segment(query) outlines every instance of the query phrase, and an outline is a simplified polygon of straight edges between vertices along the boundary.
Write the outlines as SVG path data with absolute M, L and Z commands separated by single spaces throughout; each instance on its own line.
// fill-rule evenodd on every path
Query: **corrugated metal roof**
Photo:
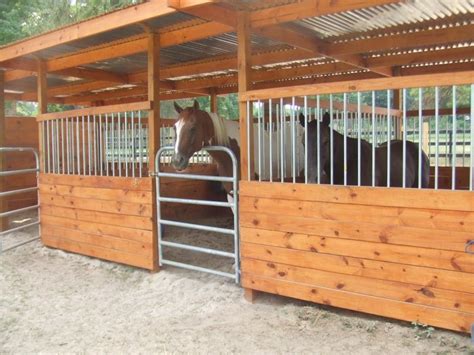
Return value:
M 338 13 L 300 20 L 298 24 L 315 32 L 322 38 L 332 39 L 336 37 L 353 33 L 362 33 L 370 30 L 387 28 L 400 25 L 413 24 L 425 21 L 466 14 L 474 14 L 474 2 L 471 0 L 408 0 L 403 2 Z

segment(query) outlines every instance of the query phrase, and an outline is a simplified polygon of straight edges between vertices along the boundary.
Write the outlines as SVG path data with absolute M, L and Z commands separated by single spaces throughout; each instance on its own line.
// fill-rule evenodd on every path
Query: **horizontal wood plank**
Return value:
M 42 235 L 42 241 L 45 246 L 55 248 L 88 256 L 138 267 L 151 270 L 153 269 L 153 258 L 145 258 L 141 255 L 128 253 L 126 252 L 110 249 L 99 247 L 95 245 L 86 244 L 54 237 L 47 235 Z
M 144 242 L 140 242 L 128 239 L 119 238 L 102 234 L 100 235 L 87 233 L 77 230 L 70 229 L 49 225 L 42 226 L 41 232 L 43 236 L 50 236 L 56 238 L 70 241 L 98 246 L 102 248 L 117 250 L 129 253 L 142 255 L 144 258 L 148 258 L 152 257 L 152 245 L 151 241 Z
M 152 204 L 142 204 L 114 201 L 95 200 L 86 198 L 53 195 L 51 194 L 41 193 L 41 200 L 43 205 L 73 208 L 84 210 L 113 213 L 128 216 L 137 216 L 152 217 Z
M 471 293 L 474 293 L 473 275 L 468 273 L 418 266 L 407 265 L 363 258 L 304 251 L 277 247 L 257 244 L 247 242 L 244 235 L 241 244 L 241 254 L 243 258 L 251 258 L 268 262 L 279 263 L 301 267 L 337 273 L 362 276 L 362 277 L 393 281 L 420 285 L 420 287 L 429 287 Z
M 355 221 L 390 226 L 400 226 L 431 229 L 436 230 L 458 231 L 474 233 L 474 212 L 441 210 L 404 207 L 390 207 L 366 205 L 359 205 L 323 202 L 287 200 L 252 197 L 243 197 L 240 201 L 240 209 L 243 211 L 252 211 L 268 213 L 284 214 L 304 217 L 326 219 L 336 221 Z
M 409 246 L 396 245 L 384 243 L 379 243 L 356 241 L 352 241 L 348 239 L 341 239 L 343 245 L 349 245 L 363 248 L 367 251 L 372 250 L 373 259 L 395 262 L 412 265 L 417 265 L 436 268 L 474 273 L 474 257 L 464 252 L 433 249 Z M 246 212 L 240 212 L 240 226 L 244 227 L 285 232 L 288 234 L 294 233 L 310 235 L 318 233 L 325 237 L 326 222 L 321 223 L 315 220 L 302 218 L 282 216 L 276 216 L 261 214 L 254 214 Z M 330 235 L 335 237 L 346 238 L 346 231 L 339 232 L 339 229 L 334 229 Z M 359 232 L 364 235 L 364 229 Z M 316 244 L 313 248 L 317 248 Z
M 90 176 L 72 175 L 50 174 L 39 174 L 39 180 L 40 184 L 51 185 L 62 185 L 80 187 L 85 187 L 128 190 L 143 191 L 152 191 L 152 179 L 147 177 L 143 178 L 109 177 L 103 176 Z
M 41 215 L 57 216 L 66 218 L 95 223 L 99 223 L 136 229 L 148 230 L 152 230 L 153 223 L 151 217 L 134 216 L 119 214 L 86 210 L 74 208 L 68 208 L 49 205 L 41 199 L 41 205 L 40 207 Z
M 410 211 L 406 211 L 400 219 L 401 211 L 387 211 L 382 207 L 374 207 L 345 204 L 331 204 L 282 200 L 249 198 L 243 197 L 240 202 L 242 221 L 247 226 L 251 223 L 258 227 L 261 219 L 269 220 L 276 219 L 283 225 L 286 231 L 291 232 L 291 224 L 295 227 L 295 232 L 299 231 L 324 236 L 384 243 L 464 252 L 466 243 L 472 238 L 472 232 L 459 231 L 458 224 L 461 228 L 466 225 L 474 227 L 474 214 L 467 212 L 453 212 L 455 216 L 450 223 L 446 223 L 453 215 L 443 214 L 443 222 L 433 223 L 436 212 L 426 213 L 420 210 L 415 210 L 414 215 L 419 211 L 419 219 L 410 215 Z M 402 225 L 404 216 L 411 223 L 424 224 L 430 228 L 421 228 Z M 439 224 L 444 224 L 443 230 L 435 227 Z M 468 217 L 464 221 L 463 216 Z
M 99 189 L 95 188 L 75 186 L 40 184 L 40 194 L 44 193 L 62 196 L 68 196 L 94 199 L 99 200 L 138 203 L 149 204 L 152 200 L 152 195 L 151 191 L 140 191 L 116 189 L 104 188 Z
M 258 276 L 252 274 L 244 273 L 242 280 L 243 287 L 285 296 L 343 308 L 355 311 L 359 311 L 408 321 L 414 321 L 463 332 L 469 332 L 470 327 L 474 322 L 474 314 L 459 312 L 405 302 L 396 301 L 372 296 L 367 296 L 341 290 L 336 290 L 306 285 L 280 280 L 266 278 Z
M 86 233 L 102 235 L 103 234 L 113 236 L 120 238 L 133 240 L 141 242 L 150 242 L 153 238 L 152 230 L 147 230 L 123 227 L 110 225 L 97 222 L 92 223 L 75 219 L 68 218 L 43 214 L 40 211 L 41 217 L 41 227 L 49 225 L 56 226 L 68 229 L 78 230 Z
M 242 258 L 242 272 L 261 276 L 266 278 L 279 279 L 298 283 L 351 292 L 406 302 L 425 305 L 466 312 L 474 314 L 474 298 L 472 294 L 432 288 L 428 287 L 421 287 L 415 284 L 403 283 L 385 280 L 380 280 L 353 275 L 341 274 L 312 269 L 298 267 L 294 266 L 251 259 Z
M 241 196 L 302 201 L 312 201 L 380 206 L 422 208 L 427 209 L 465 211 L 470 212 L 474 211 L 474 193 L 467 191 L 453 191 L 406 188 L 408 189 L 396 188 L 372 187 L 338 186 L 307 184 L 278 183 L 247 181 L 241 181 L 239 186 Z

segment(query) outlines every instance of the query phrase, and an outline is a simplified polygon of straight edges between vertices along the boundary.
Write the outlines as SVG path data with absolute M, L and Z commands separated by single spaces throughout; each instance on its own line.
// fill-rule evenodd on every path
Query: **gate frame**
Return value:
M 8 191 L 0 191 L 0 198 L 32 191 L 39 191 L 38 182 L 38 177 L 40 170 L 40 162 L 37 150 L 36 149 L 29 147 L 0 147 L 0 154 L 14 152 L 31 152 L 34 154 L 36 167 L 32 168 L 12 170 L 0 171 L 0 178 L 4 177 L 31 173 L 36 172 L 36 185 L 37 186 Z M 36 225 L 40 226 L 39 203 L 39 198 L 36 205 L 29 206 L 9 211 L 0 212 L 0 218 L 2 218 L 21 213 L 27 211 L 36 209 L 38 212 L 38 219 L 37 221 L 20 226 L 0 231 L 0 255 L 4 252 L 18 247 L 31 242 L 40 238 L 40 230 L 38 230 L 38 235 L 25 241 L 13 245 L 5 249 L 3 249 L 2 237 L 8 233 L 24 229 Z
M 227 153 L 230 157 L 232 161 L 233 171 L 232 177 L 178 173 L 168 173 L 160 171 L 160 158 L 164 152 L 174 150 L 174 146 L 167 146 L 159 149 L 155 157 L 155 170 L 154 174 L 156 186 L 156 220 L 157 226 L 159 266 L 168 265 L 217 275 L 234 279 L 237 284 L 240 284 L 239 214 L 238 211 L 238 164 L 236 156 L 229 147 L 221 146 L 209 146 L 201 148 L 207 152 L 214 151 L 219 151 Z M 193 180 L 200 180 L 222 182 L 228 182 L 233 184 L 233 202 L 224 202 L 212 200 L 190 199 L 171 197 L 162 197 L 160 194 L 160 184 L 161 178 L 175 178 Z M 234 225 L 233 229 L 215 227 L 211 226 L 168 220 L 161 217 L 161 210 L 160 206 L 161 202 L 188 204 L 207 206 L 225 207 L 233 209 L 233 221 Z M 215 232 L 225 234 L 230 234 L 234 236 L 234 252 L 232 253 L 214 249 L 194 246 L 175 242 L 163 241 L 162 225 L 167 225 L 191 229 Z M 234 274 L 165 259 L 163 256 L 163 246 L 232 258 L 235 260 L 235 270 Z

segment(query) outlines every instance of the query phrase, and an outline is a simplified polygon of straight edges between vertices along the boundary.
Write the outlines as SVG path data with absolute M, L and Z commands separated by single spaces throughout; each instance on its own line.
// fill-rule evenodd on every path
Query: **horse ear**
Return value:
M 179 114 L 183 111 L 182 107 L 179 106 L 175 100 L 174 105 L 174 107 L 177 113 Z
M 194 100 L 193 108 L 196 110 L 199 110 L 200 106 L 199 107 L 199 102 L 196 100 Z
M 329 126 L 330 122 L 330 116 L 329 112 L 325 112 L 323 116 L 322 123 L 323 124 L 327 126 Z
M 306 126 L 306 120 L 304 115 L 302 114 L 304 113 L 300 113 L 299 118 L 300 125 L 304 127 Z

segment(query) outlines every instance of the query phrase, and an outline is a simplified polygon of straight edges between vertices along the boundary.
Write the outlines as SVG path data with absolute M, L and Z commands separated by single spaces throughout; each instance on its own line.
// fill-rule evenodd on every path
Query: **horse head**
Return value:
M 319 126 L 317 120 L 313 120 L 308 122 L 303 114 L 300 114 L 299 119 L 301 125 L 307 130 L 308 140 L 308 181 L 312 183 L 317 183 L 319 174 L 321 183 L 328 183 L 329 181 L 328 173 L 326 169 L 329 164 L 330 154 L 330 116 L 327 111 L 323 116 Z M 318 144 L 318 125 L 319 127 L 319 147 Z M 318 169 L 318 153 L 319 155 L 319 172 Z M 303 146 L 305 143 L 305 139 L 303 136 Z
M 211 144 L 214 133 L 214 129 L 212 120 L 208 113 L 200 109 L 199 104 L 195 99 L 193 106 L 185 108 L 180 107 L 175 101 L 174 105 L 175 109 L 179 115 L 174 125 L 176 138 L 174 154 L 172 160 L 173 167 L 177 170 L 183 170 L 187 168 L 189 160 L 194 153 L 199 151 L 205 146 Z

